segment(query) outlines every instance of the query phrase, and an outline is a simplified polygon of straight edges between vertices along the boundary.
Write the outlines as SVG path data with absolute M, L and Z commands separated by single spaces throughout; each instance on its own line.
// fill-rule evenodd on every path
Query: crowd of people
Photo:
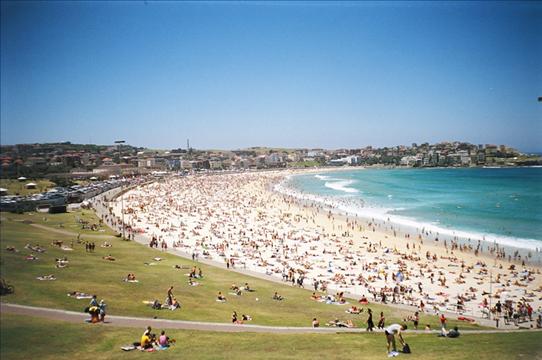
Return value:
M 309 204 L 297 198 L 270 191 L 273 185 L 280 181 L 283 175 L 270 173 L 266 174 L 236 174 L 209 176 L 194 176 L 170 179 L 134 189 L 123 196 L 125 229 L 130 235 L 143 234 L 149 238 L 151 246 L 169 247 L 179 251 L 223 263 L 229 268 L 242 268 L 281 278 L 295 286 L 304 287 L 309 280 L 316 291 L 332 291 L 364 296 L 375 302 L 415 305 L 422 312 L 450 311 L 475 316 L 482 316 L 492 310 L 486 305 L 490 296 L 516 303 L 522 301 L 539 311 L 542 303 L 542 286 L 539 268 L 505 263 L 500 250 L 492 265 L 488 265 L 488 257 L 496 251 L 485 249 L 480 243 L 470 246 L 444 241 L 444 246 L 435 246 L 428 240 L 438 236 L 422 228 L 419 234 L 405 234 L 401 237 L 391 224 L 384 221 L 366 220 L 339 215 L 323 205 Z M 116 201 L 102 217 L 119 227 L 121 209 Z M 493 293 L 489 292 L 489 280 L 492 275 Z

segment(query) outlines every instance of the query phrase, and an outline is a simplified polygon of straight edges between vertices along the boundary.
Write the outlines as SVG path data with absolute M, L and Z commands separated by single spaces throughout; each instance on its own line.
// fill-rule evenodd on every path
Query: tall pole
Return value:
M 121 182 L 121 217 L 122 237 L 124 241 L 125 239 L 125 232 L 124 215 L 123 192 L 122 194 L 123 188 L 123 182 Z M 114 142 L 118 145 L 119 161 L 119 178 L 122 173 L 121 166 L 121 144 L 125 143 L 125 141 L 123 140 L 119 140 Z
M 491 316 L 492 300 L 492 271 L 490 268 L 490 287 L 489 302 L 489 306 L 488 319 L 491 320 Z

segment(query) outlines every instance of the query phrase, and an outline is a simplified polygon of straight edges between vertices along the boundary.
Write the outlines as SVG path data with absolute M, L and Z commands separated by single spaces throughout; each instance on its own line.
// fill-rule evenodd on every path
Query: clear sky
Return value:
M 195 148 L 235 149 L 252 146 L 350 148 L 367 146 L 382 146 L 450 140 L 511 145 L 525 151 L 542 151 L 542 103 L 536 100 L 542 93 L 542 2 L 328 3 L 280 3 L 72 2 L 1 2 L 1 144 L 62 141 L 109 144 L 121 138 L 129 144 L 157 148 L 185 147 L 187 137 Z

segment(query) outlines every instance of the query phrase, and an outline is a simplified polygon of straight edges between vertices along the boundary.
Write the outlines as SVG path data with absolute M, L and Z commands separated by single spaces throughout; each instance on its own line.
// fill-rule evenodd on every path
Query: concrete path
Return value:
M 105 324 L 99 324 L 99 326 L 110 326 L 136 328 L 143 329 L 148 326 L 160 329 L 175 329 L 209 331 L 230 332 L 250 332 L 291 334 L 310 333 L 326 334 L 347 333 L 368 333 L 365 329 L 356 328 L 352 329 L 346 328 L 320 327 L 322 328 L 300 327 L 286 327 L 255 325 L 235 325 L 228 323 L 218 323 L 145 318 L 131 317 L 108 315 Z M 11 314 L 31 316 L 74 323 L 84 323 L 89 317 L 89 315 L 81 312 L 77 312 L 5 303 L 0 303 L 0 314 Z M 542 329 L 519 329 L 517 330 L 459 330 L 464 334 L 502 333 L 521 332 L 542 332 Z M 426 330 L 407 330 L 408 333 L 425 334 Z M 437 330 L 430 333 L 437 334 Z
M 39 224 L 35 224 L 33 223 L 28 225 L 30 225 L 30 226 L 41 229 L 47 231 L 57 233 L 62 235 L 71 236 L 77 237 L 80 234 L 78 233 L 66 230 L 58 229 L 43 225 Z M 100 234 L 87 234 L 81 233 L 79 238 L 96 239 L 100 240 L 110 239 L 115 236 L 111 235 Z

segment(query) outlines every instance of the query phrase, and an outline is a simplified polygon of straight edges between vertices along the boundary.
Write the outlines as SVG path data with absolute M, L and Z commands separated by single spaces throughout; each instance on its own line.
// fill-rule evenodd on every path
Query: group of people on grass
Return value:
M 88 321 L 92 323 L 105 322 L 106 310 L 107 305 L 103 299 L 98 302 L 97 300 L 97 296 L 93 295 L 90 301 L 89 305 L 85 310 L 85 312 L 88 312 L 92 318 Z
M 121 347 L 122 350 L 127 351 L 136 350 L 147 351 L 151 352 L 161 350 L 166 350 L 177 341 L 168 337 L 163 329 L 160 334 L 161 335 L 156 335 L 152 330 L 151 326 L 148 326 L 145 330 L 141 337 L 140 341 L 135 342 L 131 345 Z

